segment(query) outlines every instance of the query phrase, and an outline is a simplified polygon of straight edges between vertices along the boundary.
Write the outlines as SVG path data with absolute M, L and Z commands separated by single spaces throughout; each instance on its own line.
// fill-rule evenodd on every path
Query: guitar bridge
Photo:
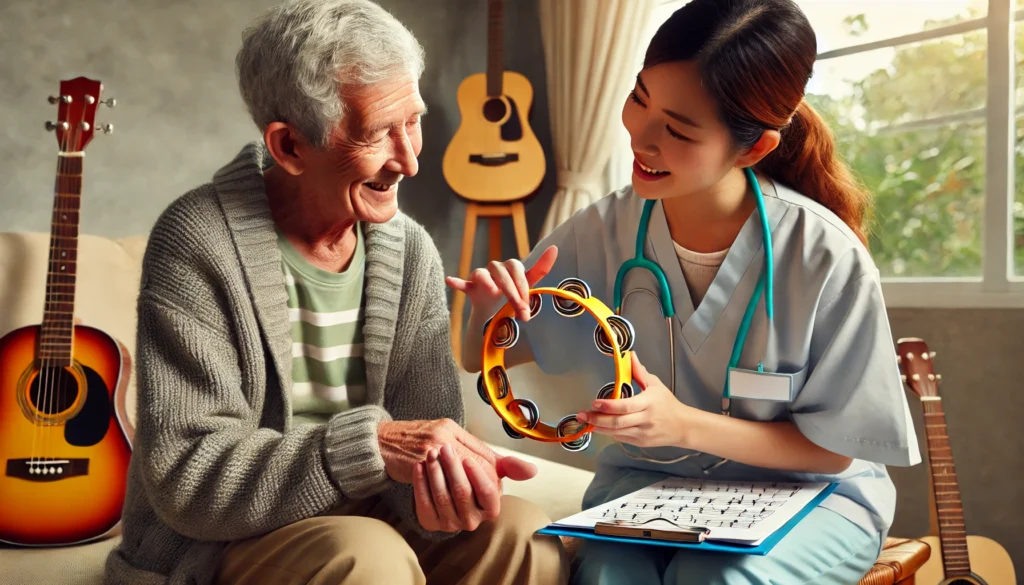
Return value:
M 6 467 L 6 476 L 37 482 L 49 482 L 88 474 L 89 460 L 85 459 L 30 458 L 32 459 L 8 459 Z
M 500 166 L 510 162 L 517 162 L 519 158 L 517 153 L 493 153 L 491 154 L 474 154 L 469 156 L 469 162 L 483 165 L 484 166 Z

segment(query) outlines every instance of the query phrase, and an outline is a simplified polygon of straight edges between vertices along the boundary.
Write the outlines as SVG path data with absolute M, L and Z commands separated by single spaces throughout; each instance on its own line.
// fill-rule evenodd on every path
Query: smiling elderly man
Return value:
M 241 93 L 264 139 L 247 146 L 208 183 L 177 199 L 155 223 L 145 256 L 138 308 L 138 422 L 123 520 L 123 540 L 107 560 L 107 583 L 441 584 L 553 584 L 567 581 L 566 555 L 558 539 L 533 534 L 549 521 L 535 505 L 501 494 L 500 478 L 519 480 L 534 476 L 536 468 L 517 459 L 499 456 L 462 429 L 463 413 L 459 375 L 450 350 L 443 265 L 425 229 L 396 210 L 399 181 L 416 174 L 424 106 L 417 87 L 423 68 L 422 49 L 408 30 L 375 3 L 353 0 L 297 0 L 272 10 L 246 33 L 236 61 Z

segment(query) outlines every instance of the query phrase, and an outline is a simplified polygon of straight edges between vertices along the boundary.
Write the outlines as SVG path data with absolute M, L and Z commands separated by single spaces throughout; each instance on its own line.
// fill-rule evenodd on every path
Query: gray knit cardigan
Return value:
M 387 476 L 377 442 L 377 426 L 380 421 L 449 418 L 464 425 L 459 374 L 451 352 L 443 266 L 432 240 L 421 226 L 400 213 L 388 223 L 366 226 L 365 353 L 368 404 L 336 415 L 323 425 L 290 425 L 290 397 L 292 350 L 285 284 L 262 175 L 273 162 L 260 142 L 250 144 L 214 175 L 214 181 L 186 194 L 169 206 L 153 228 L 144 257 L 138 311 L 136 364 L 138 413 L 123 521 L 123 540 L 106 561 L 107 584 L 207 584 L 213 577 L 227 542 L 257 536 L 334 508 L 347 499 L 379 494 L 411 527 L 431 539 L 447 535 L 423 532 L 416 520 L 410 485 L 396 483 Z

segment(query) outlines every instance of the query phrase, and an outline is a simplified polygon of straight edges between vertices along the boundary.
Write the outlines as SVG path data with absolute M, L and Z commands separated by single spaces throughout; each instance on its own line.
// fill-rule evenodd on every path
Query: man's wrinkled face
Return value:
M 380 223 L 388 222 L 396 214 L 398 183 L 405 177 L 414 176 L 418 170 L 417 157 L 423 147 L 420 120 L 426 109 L 419 92 L 417 79 L 403 74 L 374 85 L 343 90 L 343 99 L 348 109 L 332 135 L 328 148 L 310 153 L 302 179 L 315 192 L 325 194 L 357 221 Z

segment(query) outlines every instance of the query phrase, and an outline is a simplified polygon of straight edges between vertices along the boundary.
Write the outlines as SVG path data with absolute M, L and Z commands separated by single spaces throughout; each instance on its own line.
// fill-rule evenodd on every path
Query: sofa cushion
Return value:
M 101 585 L 106 555 L 121 541 L 119 535 L 87 544 L 58 548 L 23 549 L 0 546 L 0 585 L 27 585 L 31 584 L 64 585 Z
M 491 444 L 494 450 L 503 455 L 513 455 L 538 466 L 538 473 L 534 478 L 524 481 L 512 481 L 507 479 L 503 481 L 504 493 L 532 501 L 542 508 L 548 517 L 553 521 L 567 517 L 581 511 L 583 493 L 593 477 L 594 473 L 551 461 Z

